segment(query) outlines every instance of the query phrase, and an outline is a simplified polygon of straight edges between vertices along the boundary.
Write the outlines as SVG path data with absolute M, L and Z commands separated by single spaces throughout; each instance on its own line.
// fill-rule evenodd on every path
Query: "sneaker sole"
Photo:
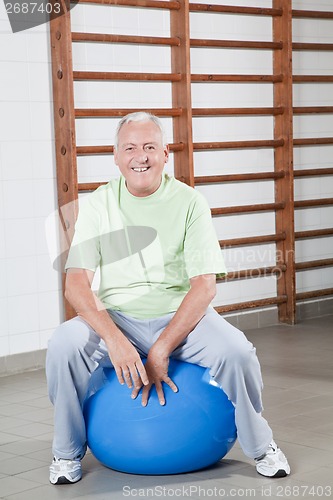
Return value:
M 81 477 L 72 481 L 68 479 L 64 476 L 62 476 L 58 478 L 56 482 L 52 482 L 50 479 L 50 483 L 53 485 L 74 484 L 78 482 L 83 478 Z
M 280 469 L 272 476 L 268 476 L 264 474 L 263 474 L 258 471 L 257 472 L 264 477 L 271 478 L 281 478 L 285 477 L 289 475 L 285 470 L 281 469 Z

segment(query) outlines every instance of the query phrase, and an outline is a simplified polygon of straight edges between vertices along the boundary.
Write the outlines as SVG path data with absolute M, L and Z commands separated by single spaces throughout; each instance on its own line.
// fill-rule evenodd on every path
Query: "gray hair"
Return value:
M 114 146 L 116 148 L 118 148 L 119 142 L 119 133 L 122 127 L 126 124 L 130 122 L 144 122 L 151 121 L 157 125 L 161 132 L 163 144 L 164 147 L 167 143 L 165 133 L 161 120 L 156 116 L 150 113 L 142 111 L 138 111 L 140 112 L 135 112 L 128 114 L 122 118 L 118 124 L 115 135 Z

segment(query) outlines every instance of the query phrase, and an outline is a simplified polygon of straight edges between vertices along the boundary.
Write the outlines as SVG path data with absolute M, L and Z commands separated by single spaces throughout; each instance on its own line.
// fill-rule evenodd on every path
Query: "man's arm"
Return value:
M 142 384 L 146 385 L 149 383 L 147 374 L 140 357 L 137 351 L 115 324 L 109 315 L 101 301 L 97 298 L 91 289 L 91 285 L 94 277 L 94 272 L 84 269 L 68 269 L 66 277 L 65 296 L 76 311 L 78 315 L 88 323 L 105 342 L 108 350 L 111 361 L 115 369 L 118 379 L 122 385 L 125 381 L 128 387 L 133 387 L 141 388 Z
M 215 274 L 206 274 L 191 278 L 190 283 L 191 287 L 174 316 L 150 350 L 147 358 L 146 369 L 150 383 L 143 389 L 142 400 L 142 404 L 146 406 L 151 385 L 155 384 L 160 403 L 165 405 L 165 400 L 162 385 L 163 380 L 175 391 L 178 389 L 168 376 L 168 361 L 171 354 L 190 333 L 203 317 L 207 308 L 213 299 L 216 293 L 216 278 Z M 134 399 L 139 393 L 139 388 L 135 387 L 132 393 Z

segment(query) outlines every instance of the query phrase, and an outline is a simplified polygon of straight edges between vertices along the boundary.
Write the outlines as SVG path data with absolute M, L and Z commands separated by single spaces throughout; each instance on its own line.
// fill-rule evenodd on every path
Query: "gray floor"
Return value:
M 247 336 L 256 345 L 262 368 L 265 384 L 264 393 L 265 415 L 273 428 L 276 440 L 288 457 L 292 470 L 291 476 L 285 479 L 267 479 L 258 475 L 251 461 L 243 455 L 237 443 L 225 459 L 209 470 L 174 476 L 140 476 L 117 473 L 100 465 L 89 452 L 83 461 L 84 475 L 83 480 L 75 485 L 51 486 L 48 481 L 48 467 L 51 459 L 52 409 L 46 395 L 45 377 L 42 370 L 0 378 L 0 498 L 13 500 L 60 499 L 106 499 L 175 497 L 192 499 L 229 497 L 274 498 L 326 498 L 332 496 L 333 438 L 332 352 L 333 348 L 333 316 L 327 316 L 302 322 L 294 327 L 278 326 L 248 331 Z

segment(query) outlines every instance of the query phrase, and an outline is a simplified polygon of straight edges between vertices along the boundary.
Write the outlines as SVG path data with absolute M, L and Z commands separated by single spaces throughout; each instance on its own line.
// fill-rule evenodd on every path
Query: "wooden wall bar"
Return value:
M 192 123 L 191 75 L 190 58 L 190 38 L 189 15 L 189 1 L 179 2 L 180 8 L 177 12 L 176 10 L 170 12 L 170 32 L 171 36 L 179 39 L 179 46 L 171 46 L 171 67 L 173 72 L 180 75 L 180 80 L 172 82 L 172 106 L 175 108 L 181 107 L 182 111 L 181 115 L 177 118 L 173 120 L 173 133 L 174 141 L 181 143 L 184 147 L 174 155 L 174 173 L 177 178 L 190 186 L 194 186 L 193 144 Z
M 333 137 L 313 137 L 311 138 L 293 138 L 293 147 L 322 146 L 333 144 Z M 324 267 L 333 267 L 333 259 L 328 258 L 295 263 L 295 272 L 301 272 Z M 315 51 L 319 53 L 325 51 L 333 51 L 333 43 L 299 43 L 293 42 L 292 47 L 293 51 Z M 333 236 L 333 228 L 320 229 L 294 232 L 296 241 L 309 239 L 313 239 Z M 292 18 L 333 20 L 333 12 L 298 10 L 292 10 Z M 324 84 L 333 82 L 333 75 L 293 75 L 293 82 L 297 84 L 310 83 Z M 328 206 L 333 204 L 333 198 L 321 198 L 295 201 L 295 209 L 303 209 Z M 296 115 L 309 114 L 333 114 L 333 106 L 304 106 L 302 107 L 294 107 L 292 112 Z M 333 168 L 322 168 L 300 169 L 294 171 L 295 178 L 328 176 L 333 174 Z M 306 300 L 321 297 L 325 297 L 333 294 L 333 288 L 314 290 L 306 292 L 296 292 L 296 301 Z
M 57 176 L 57 190 L 60 225 L 59 231 L 60 237 L 60 246 L 63 268 L 65 264 L 67 252 L 74 233 L 74 225 L 76 220 L 78 209 L 77 203 L 78 193 L 75 130 L 73 83 L 72 48 L 71 44 L 70 7 L 70 1 L 66 0 L 62 3 L 64 10 L 64 14 L 50 20 L 50 36 L 52 67 L 55 144 Z M 66 319 L 76 314 L 68 302 L 64 297 L 64 306 Z M 64 290 L 65 273 L 62 273 L 62 285 Z
M 168 1 L 158 0 L 80 0 L 80 3 L 84 4 L 111 5 L 124 6 L 144 8 L 162 9 L 175 10 L 180 10 L 180 4 L 178 1 L 166 0 Z
M 75 110 L 75 118 L 101 117 L 107 117 L 105 118 L 116 117 L 121 117 L 126 115 L 130 113 L 137 112 L 143 110 L 140 108 L 114 108 L 110 109 L 100 108 L 90 108 L 86 109 L 80 108 Z M 182 113 L 182 108 L 173 108 L 169 109 L 155 108 L 145 108 L 146 111 L 154 114 L 160 117 L 166 116 L 173 117 L 180 116 Z
M 275 243 L 282 240 L 286 240 L 286 234 L 284 231 L 283 233 L 266 235 L 255 236 L 247 237 L 240 238 L 226 239 L 220 241 L 220 246 L 223 248 L 233 247 L 238 246 L 257 245 L 271 243 Z
M 74 71 L 73 74 L 74 81 L 85 81 L 94 80 L 101 81 L 105 80 L 114 81 L 129 81 L 168 81 L 173 82 L 182 80 L 180 73 L 142 73 L 120 72 L 107 72 L 85 71 Z
M 295 18 L 299 18 L 326 19 L 333 19 L 333 12 L 329 11 L 321 11 L 301 10 L 292 10 L 292 17 Z
M 237 303 L 232 304 L 223 306 L 218 306 L 215 308 L 218 313 L 223 314 L 249 309 L 261 308 L 271 306 L 283 304 L 287 301 L 287 296 L 278 296 L 274 297 L 256 300 Z
M 292 47 L 294 51 L 300 50 L 305 51 L 333 51 L 333 44 L 323 43 L 300 43 L 292 42 Z
M 276 138 L 278 139 L 266 140 L 240 141 L 214 142 L 206 142 L 194 143 L 193 146 L 194 150 L 202 150 L 225 149 L 236 149 L 240 148 L 242 149 L 272 148 L 276 148 L 280 147 L 284 145 L 284 138 Z
M 274 139 L 283 139 L 283 145 L 275 150 L 274 164 L 276 172 L 284 172 L 284 176 L 275 182 L 275 202 L 284 204 L 283 210 L 275 211 L 276 233 L 285 232 L 286 238 L 277 242 L 276 247 L 277 263 L 287 266 L 287 272 L 281 274 L 277 281 L 277 294 L 287 296 L 287 301 L 278 305 L 280 321 L 293 324 L 296 318 L 295 281 L 295 252 L 294 229 L 294 193 L 293 170 L 293 146 L 292 139 L 293 135 L 292 82 L 292 27 L 291 4 L 290 0 L 273 0 L 273 7 L 282 10 L 282 15 L 273 19 L 273 37 L 275 41 L 282 40 L 283 48 L 279 51 L 273 51 L 273 71 L 278 74 L 282 73 L 284 77 L 282 81 L 274 85 L 274 106 L 283 107 L 285 113 L 275 116 Z
M 324 229 L 320 229 L 303 231 L 299 231 L 295 232 L 295 238 L 299 240 L 303 239 L 312 238 L 323 237 L 332 236 L 333 234 L 333 228 L 326 228 Z
M 282 9 L 270 8 L 246 7 L 238 6 L 220 5 L 216 5 L 196 3 L 190 3 L 189 8 L 190 12 L 210 12 L 236 14 L 244 15 L 265 16 L 273 16 L 273 17 L 282 15 Z
M 275 183 L 275 200 L 269 203 L 212 208 L 213 217 L 265 212 L 275 212 L 275 234 L 257 235 L 220 240 L 221 249 L 254 245 L 276 244 L 276 265 L 231 272 L 221 282 L 265 276 L 276 276 L 277 290 L 275 297 L 220 306 L 215 308 L 221 313 L 272 306 L 278 306 L 280 322 L 295 323 L 296 300 L 333 295 L 333 289 L 296 293 L 295 280 L 296 272 L 333 266 L 333 259 L 321 259 L 295 263 L 295 241 L 333 236 L 333 228 L 328 228 L 294 232 L 294 210 L 333 205 L 333 198 L 302 200 L 294 201 L 294 178 L 333 175 L 333 167 L 293 170 L 293 149 L 298 147 L 333 145 L 333 137 L 293 138 L 293 115 L 316 115 L 333 114 L 333 106 L 292 106 L 293 84 L 315 83 L 319 85 L 333 82 L 333 75 L 292 75 L 292 51 L 333 51 L 333 44 L 292 42 L 292 18 L 333 20 L 333 12 L 291 10 L 291 0 L 273 0 L 271 8 L 200 4 L 187 1 L 137 0 L 79 0 L 83 4 L 105 5 L 146 9 L 164 9 L 170 11 L 170 36 L 136 36 L 124 34 L 71 32 L 70 11 L 51 22 L 51 36 L 59 208 L 72 201 L 72 212 L 62 222 L 67 247 L 72 236 L 77 210 L 78 193 L 94 190 L 105 182 L 77 182 L 76 156 L 113 154 L 112 144 L 77 146 L 75 138 L 75 120 L 121 117 L 142 108 L 76 108 L 73 95 L 73 81 L 107 81 L 170 82 L 172 90 L 172 108 L 152 108 L 147 110 L 159 116 L 172 118 L 174 137 L 170 149 L 174 154 L 175 177 L 192 186 L 265 181 Z M 171 72 L 128 72 L 72 71 L 72 43 L 87 44 L 127 44 L 170 47 Z M 268 41 L 209 39 L 190 38 L 190 13 L 211 13 L 270 17 L 273 25 L 273 39 Z M 204 48 L 271 51 L 273 60 L 273 74 L 211 74 L 191 73 L 190 48 Z M 274 138 L 269 140 L 215 141 L 193 142 L 192 121 L 195 116 L 272 116 L 274 120 Z M 192 108 L 191 86 L 197 83 L 212 85 L 219 83 L 274 85 L 274 103 L 269 107 Z M 274 171 L 194 176 L 194 153 L 198 151 L 250 149 L 265 148 L 274 150 Z M 66 303 L 66 318 L 71 317 L 73 312 Z
M 159 45 L 180 46 L 180 39 L 177 37 L 156 37 L 140 36 L 118 35 L 110 34 L 92 33 L 72 32 L 72 42 L 88 42 L 111 43 L 142 44 L 151 45 Z

